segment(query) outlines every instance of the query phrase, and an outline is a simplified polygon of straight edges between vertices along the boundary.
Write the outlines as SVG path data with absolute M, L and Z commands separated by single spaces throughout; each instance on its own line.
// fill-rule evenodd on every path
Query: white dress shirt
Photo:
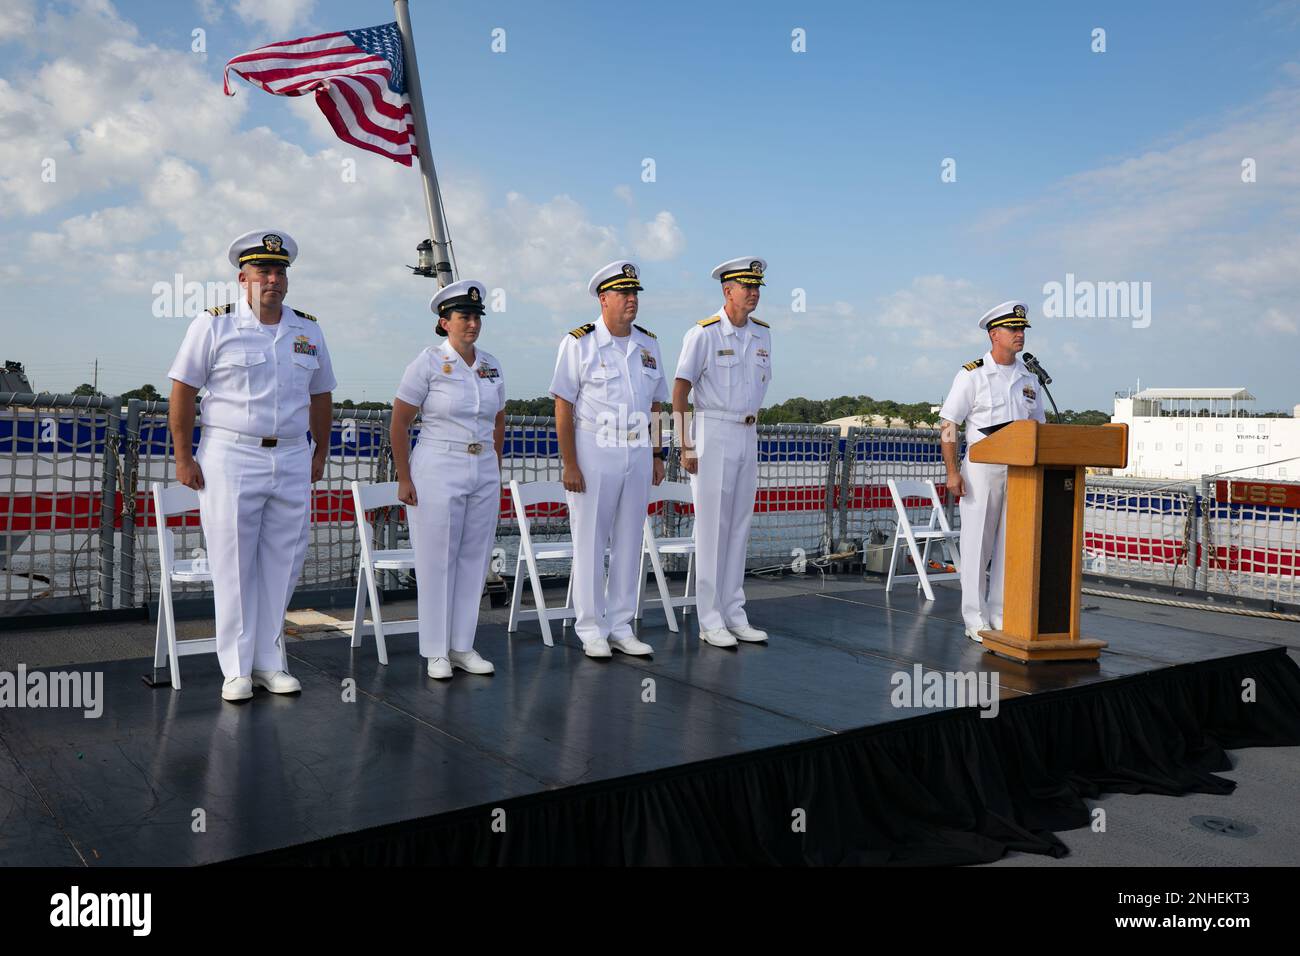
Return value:
M 505 405 L 505 384 L 500 364 L 490 353 L 476 347 L 474 365 L 468 365 L 448 342 L 424 349 L 406 368 L 396 393 L 396 398 L 421 409 L 420 439 L 492 445 L 496 417 Z
M 612 422 L 624 422 L 637 412 L 649 417 L 652 404 L 670 400 L 657 338 L 633 326 L 630 336 L 621 339 L 612 336 L 602 318 L 597 318 L 593 330 L 581 336 L 565 335 L 559 347 L 555 369 L 549 391 L 552 396 L 571 402 L 575 408 L 575 417 L 580 426 L 594 426 Z
M 973 369 L 962 368 L 957 372 L 950 390 L 940 410 L 940 417 L 960 425 L 965 422 L 967 447 L 987 437 L 981 429 L 1017 420 L 1030 419 L 1046 422 L 1041 385 L 1036 376 L 1028 370 L 1018 356 L 1009 371 L 1000 367 L 994 362 L 991 352 L 985 352 L 981 365 Z
M 234 307 L 217 315 L 205 311 L 191 322 L 167 377 L 205 391 L 201 408 L 202 423 L 253 436 L 284 438 L 300 436 L 308 432 L 310 396 L 332 391 L 337 384 L 323 334 L 318 322 L 302 317 L 282 303 L 280 321 L 274 325 L 261 323 L 242 296 Z
M 696 409 L 747 415 L 758 413 L 771 380 L 771 330 L 750 318 L 742 327 L 735 327 L 722 310 L 712 317 L 690 328 L 686 334 L 675 377 L 692 383 L 692 403 Z

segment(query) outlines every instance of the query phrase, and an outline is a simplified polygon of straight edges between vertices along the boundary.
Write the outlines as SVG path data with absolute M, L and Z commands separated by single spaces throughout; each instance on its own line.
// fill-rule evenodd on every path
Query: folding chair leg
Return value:
M 646 572 L 645 568 L 648 545 L 643 535 L 643 543 L 639 558 L 639 563 L 638 578 L 639 586 L 637 591 L 634 615 L 634 620 L 640 621 L 643 616 L 643 607 L 644 601 L 643 597 Z
M 649 555 L 660 598 L 670 632 L 677 633 L 678 629 L 671 596 L 663 570 L 661 556 L 655 546 L 651 545 L 649 551 Z M 644 574 L 640 580 L 642 590 L 644 587 Z
M 891 592 L 896 570 L 901 531 L 901 528 L 896 528 L 896 533 L 891 546 L 888 575 L 885 590 L 886 595 Z
M 524 573 L 522 552 L 517 558 L 507 630 L 509 634 L 516 632 L 518 628 L 523 592 Z
M 544 643 L 548 647 L 555 646 L 547 614 L 547 610 L 534 557 L 529 553 L 526 557 L 531 587 L 533 594 Z M 572 586 L 572 572 L 570 578 L 570 589 Z
M 160 602 L 160 619 L 165 613 L 165 629 L 168 653 L 170 661 L 170 676 L 173 689 L 178 690 L 182 688 L 177 650 L 176 631 L 174 617 L 174 610 L 169 580 L 163 583 L 162 598 Z
M 354 605 L 351 647 L 356 648 L 361 647 L 365 621 L 366 587 L 362 569 L 359 568 Z
M 917 569 L 920 584 L 927 600 L 931 601 L 935 599 L 926 571 L 925 565 L 915 539 L 912 535 L 909 528 L 905 526 L 902 529 L 905 534 L 908 550 Z
M 362 571 L 365 575 L 373 619 L 373 627 L 379 663 L 385 665 L 389 664 L 383 631 L 382 612 L 375 578 L 370 569 L 363 566 Z

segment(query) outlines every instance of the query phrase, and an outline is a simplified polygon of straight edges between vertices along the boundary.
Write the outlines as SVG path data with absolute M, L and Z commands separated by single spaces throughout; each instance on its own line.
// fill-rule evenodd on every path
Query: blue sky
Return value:
M 503 362 L 512 398 L 545 393 L 559 335 L 596 314 L 585 281 L 600 264 L 626 254 L 643 265 L 642 324 L 656 332 L 672 365 L 687 327 L 719 304 L 709 272 L 720 260 L 755 253 L 770 261 L 761 314 L 773 327 L 775 374 L 769 400 L 853 393 L 939 403 L 958 366 L 985 351 L 975 319 L 1000 300 L 1024 298 L 1035 320 L 1027 344 L 1052 372 L 1060 406 L 1109 408 L 1113 391 L 1133 385 L 1248 385 L 1267 409 L 1300 403 L 1294 368 L 1300 340 L 1300 3 L 1055 4 L 661 3 L 647 5 L 411 2 L 433 140 L 461 274 L 507 290 L 507 311 L 489 316 L 483 344 Z M 155 317 L 156 282 L 228 282 L 224 248 L 237 233 L 267 225 L 295 234 L 303 252 L 291 275 L 290 303 L 320 316 L 341 379 L 337 397 L 390 399 L 403 367 L 432 335 L 427 303 L 433 285 L 402 270 L 425 230 L 416 174 L 336 140 L 309 99 L 272 97 L 235 79 L 236 97 L 221 96 L 221 70 L 228 57 L 270 41 L 390 21 L 388 0 L 13 3 L 0 14 L 0 277 L 5 293 L 3 356 L 26 362 L 39 389 L 71 389 L 101 360 L 101 384 L 113 391 L 163 379 L 187 316 Z M 1084 282 L 1150 283 L 1149 325 L 1134 318 L 1043 316 L 1044 286 L 1069 274 Z M 192 30 L 205 30 L 206 55 L 190 52 Z M 506 53 L 491 53 L 492 29 L 506 30 Z M 41 182 L 41 162 L 56 160 L 57 182 Z M 807 52 L 791 51 L 793 29 L 806 30 Z M 956 160 L 956 182 L 940 181 L 945 158 Z M 644 158 L 655 160 L 656 182 L 641 181 Z M 1256 161 L 1256 181 L 1242 182 L 1244 159 Z M 791 311 L 794 289 L 804 290 L 807 311 Z M 356 182 L 342 182 L 339 168 L 355 160 Z M 1105 29 L 1105 53 L 1091 50 L 1096 27 Z

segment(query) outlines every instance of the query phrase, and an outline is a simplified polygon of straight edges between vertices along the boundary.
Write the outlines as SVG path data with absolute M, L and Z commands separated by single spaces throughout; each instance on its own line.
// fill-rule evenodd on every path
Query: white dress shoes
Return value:
M 494 665 L 480 656 L 477 651 L 472 649 L 465 652 L 449 651 L 449 660 L 453 668 L 460 668 L 468 673 L 485 675 L 494 673 Z
M 254 686 L 263 688 L 273 693 L 281 694 L 296 693 L 301 691 L 301 685 L 298 679 L 283 670 L 269 671 L 261 671 L 254 669 L 252 673 L 251 681 Z
M 746 624 L 738 626 L 734 625 L 728 625 L 727 629 L 737 640 L 747 642 L 765 642 L 768 638 L 767 632 L 752 627 Z
M 603 638 L 598 638 L 584 643 L 584 652 L 588 657 L 597 658 L 610 658 L 612 655 L 609 642 Z
M 428 660 L 427 673 L 429 677 L 439 679 L 447 679 L 451 678 L 453 673 L 451 662 L 446 658 L 431 658 Z
M 734 647 L 737 643 L 736 638 L 727 628 L 719 628 L 717 629 L 704 629 L 700 631 L 700 637 L 704 642 L 717 647 Z
M 964 630 L 966 635 L 971 641 L 981 644 L 983 643 L 983 639 L 978 630 L 968 627 Z
M 652 646 L 638 639 L 634 636 L 616 638 L 611 637 L 608 642 L 610 647 L 630 656 L 647 656 L 653 653 Z
M 249 677 L 238 676 L 225 679 L 222 689 L 222 698 L 227 701 L 236 701 L 250 699 L 253 695 L 253 684 Z

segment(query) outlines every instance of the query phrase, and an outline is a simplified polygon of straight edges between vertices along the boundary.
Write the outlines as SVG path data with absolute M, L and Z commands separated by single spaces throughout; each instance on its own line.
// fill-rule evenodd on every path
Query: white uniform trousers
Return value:
M 485 443 L 484 450 L 475 456 L 462 450 L 441 450 L 437 445 L 420 441 L 413 449 L 410 468 L 418 504 L 406 509 L 416 568 L 419 650 L 427 658 L 447 658 L 449 649 L 465 653 L 473 648 L 483 591 L 495 537 L 500 499 L 500 471 L 492 443 Z
M 692 494 L 694 498 L 697 589 L 696 601 L 700 629 L 705 630 L 748 626 L 743 585 L 748 542 L 758 479 L 756 426 L 695 416 L 695 445 L 699 463 L 696 475 L 691 476 Z
M 618 447 L 599 447 L 598 433 L 576 428 L 575 436 L 578 466 L 584 476 L 585 492 L 566 492 L 574 552 L 571 572 L 573 579 L 574 632 L 584 644 L 597 639 L 633 637 L 632 623 L 638 591 L 643 585 L 638 573 L 653 472 L 652 451 L 646 444 Z M 607 586 L 604 573 L 604 551 L 611 548 Z
M 234 443 L 210 434 L 202 436 L 196 458 L 203 472 L 204 488 L 199 491 L 200 515 L 214 591 L 217 654 L 224 677 L 249 676 L 254 669 L 273 671 L 288 667 L 281 636 L 286 609 L 304 563 L 310 530 L 311 446 L 308 442 L 270 448 Z
M 964 624 L 969 629 L 1001 629 L 1003 624 L 1004 553 L 1005 537 L 1007 466 L 965 461 L 960 469 L 966 493 L 959 501 L 962 608 Z

